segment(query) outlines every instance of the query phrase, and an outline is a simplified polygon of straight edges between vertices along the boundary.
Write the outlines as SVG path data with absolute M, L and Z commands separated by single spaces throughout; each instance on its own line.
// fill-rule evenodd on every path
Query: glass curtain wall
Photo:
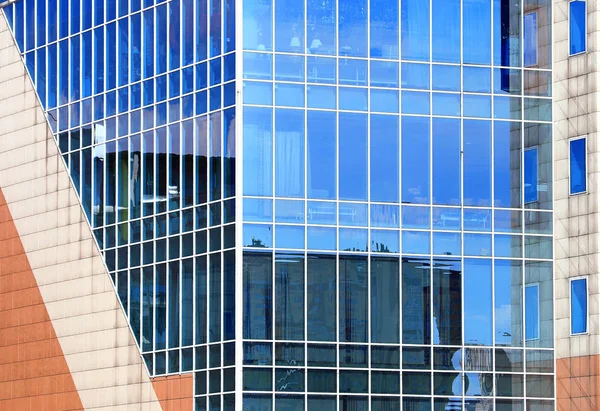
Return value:
M 151 376 L 196 371 L 195 393 L 213 395 L 196 399 L 198 410 L 206 406 L 229 409 L 234 405 L 235 307 L 235 197 L 236 193 L 235 84 L 235 8 L 233 0 L 20 0 L 3 9 L 8 19 L 85 212 Z
M 553 409 L 552 227 L 551 8 L 550 1 L 458 0 L 357 0 L 243 0 L 243 79 L 243 183 L 243 388 L 244 410 L 498 410 Z

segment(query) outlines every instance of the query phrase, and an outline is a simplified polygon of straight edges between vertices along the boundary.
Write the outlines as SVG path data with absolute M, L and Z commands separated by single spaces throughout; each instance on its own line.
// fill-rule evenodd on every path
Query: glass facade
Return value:
M 245 410 L 554 410 L 552 179 L 551 1 L 542 0 L 246 0 L 20 0 L 5 10 L 16 37 L 151 374 L 195 371 L 195 409 L 234 409 L 237 391 Z

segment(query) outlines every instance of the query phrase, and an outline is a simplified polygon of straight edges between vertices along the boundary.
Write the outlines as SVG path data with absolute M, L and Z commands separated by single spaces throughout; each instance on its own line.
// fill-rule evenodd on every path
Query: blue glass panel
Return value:
M 88 97 L 92 95 L 92 66 L 93 62 L 92 57 L 92 32 L 88 31 L 82 35 L 82 63 L 81 67 L 82 75 L 82 79 L 81 92 L 82 98 Z
M 273 142 L 272 131 L 272 109 L 252 108 L 248 107 L 244 109 L 244 155 L 245 159 L 244 164 L 244 186 L 243 191 L 245 195 L 267 196 L 272 194 L 272 146 Z
M 307 81 L 313 83 L 327 83 L 332 84 L 336 82 L 336 59 L 317 57 L 309 57 L 307 59 Z
M 432 0 L 432 60 L 438 62 L 449 62 L 456 63 L 460 62 L 460 0 Z
M 495 234 L 494 237 L 494 251 L 496 257 L 521 258 L 523 256 L 522 245 L 522 237 L 518 236 L 505 235 Z
M 308 340 L 317 341 L 335 341 L 336 337 L 336 288 L 336 257 L 325 255 L 309 255 L 307 263 L 307 336 Z
M 490 0 L 463 0 L 463 62 L 467 64 L 484 64 L 489 65 L 491 62 L 491 4 Z
M 402 190 L 402 203 L 411 203 L 426 204 L 430 202 L 429 171 L 429 164 L 430 130 L 429 118 L 413 117 L 402 117 L 401 146 L 402 157 L 401 162 Z
M 36 46 L 41 46 L 46 44 L 46 6 L 45 1 L 37 1 L 36 3 L 35 30 L 37 38 L 36 39 Z M 9 11 L 6 15 L 12 15 Z M 92 13 L 85 13 L 88 14 Z
M 586 141 L 585 137 L 580 139 L 576 139 L 569 142 L 569 166 L 570 172 L 569 176 L 570 186 L 570 194 L 575 194 L 585 192 L 587 191 L 587 158 Z
M 275 234 L 276 242 L 275 246 L 278 248 L 299 249 L 304 248 L 304 226 L 289 226 L 277 225 Z
M 475 95 L 463 94 L 463 115 L 466 117 L 489 118 L 491 117 L 491 97 L 489 96 Z
M 527 203 L 538 201 L 538 150 L 536 146 L 525 150 L 524 153 L 524 201 Z
M 36 51 L 36 65 L 38 68 L 36 74 L 35 86 L 39 97 L 43 107 L 47 109 L 46 100 L 46 52 L 47 48 L 43 48 Z
M 304 209 L 304 201 L 292 200 L 276 200 L 275 213 L 275 221 L 282 223 L 304 223 L 305 210 Z
M 361 59 L 341 59 L 338 64 L 339 74 L 338 83 L 348 85 L 359 85 L 363 86 L 367 84 L 367 60 Z
M 368 226 L 368 208 L 367 204 L 359 203 L 345 203 L 341 202 L 339 205 L 339 225 L 356 226 Z
M 434 258 L 433 263 L 433 285 L 432 289 L 433 299 L 433 314 L 434 320 L 433 339 L 433 343 L 439 345 L 460 345 L 462 342 L 462 311 L 461 288 L 462 272 L 461 261 L 457 259 Z M 440 354 L 434 355 L 434 360 L 439 361 Z M 440 233 L 434 234 L 434 245 L 435 243 L 435 235 Z M 437 363 L 435 367 L 440 367 Z M 445 236 L 449 233 L 443 233 Z
M 275 115 L 275 192 L 276 196 L 287 197 L 304 197 L 304 111 L 277 109 Z
M 68 71 L 69 65 L 68 40 L 63 40 L 58 44 L 59 73 L 59 105 L 63 105 L 68 103 L 69 93 L 68 87 L 69 85 L 68 79 L 69 81 Z
M 143 46 L 144 64 L 143 66 L 144 70 L 144 78 L 151 77 L 154 73 L 154 9 L 143 11 L 144 26 L 143 27 L 144 48 Z
M 521 206 L 521 195 L 520 182 L 521 168 L 520 164 L 521 142 L 521 127 L 520 123 L 514 122 L 504 122 L 496 121 L 494 124 L 494 206 L 499 207 L 510 207 L 517 208 Z
M 376 227 L 397 228 L 399 225 L 399 207 L 395 205 L 371 204 L 370 223 L 372 227 Z
M 357 88 L 339 87 L 339 108 L 342 110 L 367 111 L 368 105 L 368 89 L 364 88 Z
M 25 25 L 21 23 L 25 21 L 25 16 L 24 1 L 18 1 L 14 3 L 14 21 L 17 22 L 14 29 L 15 31 L 15 38 L 20 51 L 25 51 Z
M 255 222 L 269 222 L 273 221 L 273 211 L 272 200 L 268 199 L 262 199 L 244 198 L 243 209 L 244 213 L 243 217 L 244 221 Z
M 401 63 L 401 70 L 402 88 L 417 89 L 422 89 L 426 90 L 430 88 L 430 65 L 426 64 L 406 63 Z
M 464 235 L 464 256 L 491 256 L 492 252 L 492 239 L 491 235 L 469 233 Z
M 442 255 L 462 255 L 461 242 L 461 237 L 460 233 L 444 232 L 433 232 L 433 254 Z
M 402 254 L 430 254 L 431 247 L 430 242 L 431 241 L 429 232 L 417 231 L 402 231 Z
M 464 163 L 463 180 L 464 187 L 463 198 L 464 205 L 482 206 L 491 205 L 491 127 L 490 121 L 465 120 L 463 124 L 463 130 L 464 136 L 463 149 L 464 153 L 463 158 Z
M 339 299 L 340 303 L 339 312 L 339 340 L 345 342 L 367 342 L 368 331 L 368 291 L 367 287 L 368 281 L 367 257 L 340 256 L 339 267 L 339 276 L 340 280 L 339 289 Z
M 368 251 L 368 231 L 365 229 L 356 229 L 340 228 L 339 233 L 339 249 L 343 251 L 361 251 L 365 252 Z
M 159 74 L 166 72 L 167 68 L 167 58 L 168 38 L 167 40 L 168 31 L 163 29 L 156 29 L 155 59 L 156 73 Z M 167 27 L 167 8 L 166 3 L 156 8 L 156 27 L 161 28 Z
M 570 39 L 569 51 L 571 55 L 587 51 L 586 50 L 587 27 L 586 22 L 587 18 L 586 9 L 586 2 L 581 0 L 569 2 L 569 41 Z
M 432 128 L 433 137 L 432 141 L 433 149 L 433 204 L 456 205 L 460 205 L 460 192 L 461 188 L 460 175 L 460 160 L 461 150 L 460 133 L 461 129 L 459 120 L 445 119 L 434 118 Z
M 370 76 L 369 83 L 371 86 L 384 87 L 398 87 L 399 77 L 399 70 L 397 62 L 386 62 L 373 60 L 375 61 L 370 61 L 370 70 L 369 74 Z
M 496 344 L 506 346 L 522 346 L 523 342 L 522 335 L 523 335 L 521 319 L 523 315 L 522 301 L 522 297 L 515 298 L 514 293 L 522 293 L 522 263 L 518 261 L 497 260 L 494 262 L 495 306 L 495 328 Z M 496 369 L 499 370 L 497 359 Z
M 195 26 L 196 59 L 195 57 L 195 62 L 206 60 L 208 53 L 208 37 L 209 29 L 208 24 L 209 20 L 208 15 L 208 9 L 207 0 L 195 0 L 196 5 Z
M 244 253 L 243 288 L 243 300 L 245 315 L 243 338 L 248 339 L 268 339 L 272 338 L 272 292 L 273 288 L 272 269 L 272 255 L 269 253 Z
M 370 144 L 370 162 L 371 166 L 370 175 L 370 197 L 371 201 L 391 202 L 398 202 L 399 164 L 399 158 L 398 154 L 399 148 L 399 120 L 397 116 L 371 115 L 370 130 L 371 135 Z
M 570 298 L 571 302 L 571 334 L 579 334 L 587 332 L 587 321 L 588 323 L 587 314 L 588 307 L 587 294 L 587 279 L 584 279 L 571 280 L 571 294 Z
M 246 81 L 243 85 L 244 104 L 273 105 L 273 84 L 265 82 L 254 82 Z
M 538 284 L 530 284 L 525 287 L 525 336 L 526 340 L 538 340 L 540 335 L 539 324 L 540 318 L 539 286 Z
M 497 96 L 499 97 L 494 97 L 494 119 L 502 119 L 521 120 L 521 98 L 517 97 L 501 97 Z
M 307 229 L 307 248 L 311 250 L 327 250 L 336 251 L 336 229 L 327 227 L 317 227 L 309 226 Z
M 180 14 L 180 0 L 171 0 L 169 4 L 169 69 L 172 70 L 180 67 L 180 40 L 181 27 Z
M 404 114 L 430 114 L 430 94 L 425 92 L 402 91 L 401 96 L 401 112 Z
M 336 88 L 327 86 L 307 86 L 307 104 L 309 108 L 313 108 L 336 109 Z
M 340 113 L 339 118 L 339 195 L 340 199 L 349 200 L 367 200 L 367 119 L 367 115 L 348 113 Z
M 465 317 L 464 326 L 464 342 L 468 345 L 492 345 L 492 265 L 491 260 L 479 259 L 465 259 L 464 274 L 464 313 Z
M 69 4 L 69 0 L 58 0 L 59 14 L 59 39 L 63 39 L 69 35 L 69 16 L 68 12 Z M 108 8 L 110 10 L 110 4 Z
M 494 80 L 494 93 L 501 94 L 521 94 L 522 88 L 522 71 L 519 69 L 513 69 L 502 68 L 493 70 Z
M 477 67 L 463 67 L 463 91 L 468 92 L 472 92 L 491 93 L 491 71 L 489 68 Z
M 402 2 L 401 7 L 401 48 L 402 46 L 401 56 L 403 60 L 415 60 L 428 61 L 430 54 L 430 27 L 429 23 L 430 19 L 430 0 L 407 0 Z
M 432 65 L 432 86 L 433 90 L 450 91 L 461 91 L 461 70 L 459 66 L 443 65 Z
M 35 40 L 36 29 L 35 24 L 35 0 L 23 0 L 25 4 L 25 20 L 22 22 L 25 26 L 26 48 L 28 50 L 32 50 L 35 46 L 36 43 Z
M 461 226 L 461 213 L 459 208 L 437 207 L 433 208 L 432 218 L 433 226 L 434 230 L 460 230 Z
M 370 57 L 392 59 L 397 59 L 399 54 L 398 49 L 399 9 L 398 11 L 399 2 L 386 0 L 370 0 Z
M 433 93 L 432 98 L 432 115 L 449 116 L 460 116 L 461 104 L 461 98 L 460 94 L 448 93 Z
M 343 2 L 338 5 L 338 20 L 339 54 L 345 56 L 367 57 L 367 41 L 367 12 L 368 8 L 367 4 L 367 0 L 356 0 L 351 2 Z
M 501 66 L 508 66 L 517 67 L 521 65 L 521 42 L 520 38 L 521 32 L 521 2 L 517 1 L 493 0 L 494 25 L 493 30 L 494 65 Z M 528 42 L 527 32 L 524 33 L 525 41 Z M 524 8 L 531 9 L 530 7 L 524 5 Z
M 429 207 L 402 206 L 402 228 L 421 229 L 429 229 L 431 226 L 431 211 Z
M 275 57 L 275 79 L 278 80 L 299 82 L 303 82 L 305 74 L 304 63 L 304 57 L 292 55 L 287 55 L 277 54 Z
M 538 45 L 537 12 L 532 12 L 523 15 L 523 33 L 524 38 L 523 49 L 523 65 L 526 67 L 538 65 Z
M 279 0 L 275 2 L 275 51 L 302 53 L 304 52 L 304 2 L 295 0 Z
M 398 230 L 371 230 L 371 251 L 375 253 L 400 253 L 399 234 Z
M 275 104 L 278 106 L 282 106 L 299 107 L 304 108 L 305 104 L 304 98 L 305 96 L 305 89 L 304 85 L 300 84 L 295 84 L 277 83 L 275 86 Z
M 309 111 L 307 115 L 307 182 L 308 198 L 314 198 L 335 199 L 336 195 L 336 117 L 335 113 L 315 111 Z
M 431 310 L 431 305 L 429 291 L 431 285 L 430 272 L 431 263 L 429 259 L 411 258 L 402 257 L 402 342 L 405 344 L 430 344 L 431 326 L 430 320 Z

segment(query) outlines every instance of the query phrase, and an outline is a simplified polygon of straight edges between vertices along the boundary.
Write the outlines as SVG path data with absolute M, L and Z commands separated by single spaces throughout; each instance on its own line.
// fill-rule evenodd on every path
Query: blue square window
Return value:
M 538 201 L 538 150 L 536 146 L 525 150 L 524 155 L 524 197 L 525 203 L 529 203 Z
M 569 172 L 570 194 L 577 194 L 587 192 L 587 181 L 586 158 L 586 138 L 580 138 L 569 141 Z
M 535 340 L 539 339 L 539 284 L 532 284 L 525 287 L 525 332 L 526 340 Z
M 587 332 L 587 314 L 588 310 L 587 295 L 587 278 L 581 278 L 579 279 L 571 280 L 570 284 L 571 292 L 571 334 L 581 334 Z
M 586 51 L 586 36 L 587 32 L 586 27 L 586 5 L 585 1 L 578 0 L 576 1 L 571 1 L 569 5 L 569 52 L 571 56 Z

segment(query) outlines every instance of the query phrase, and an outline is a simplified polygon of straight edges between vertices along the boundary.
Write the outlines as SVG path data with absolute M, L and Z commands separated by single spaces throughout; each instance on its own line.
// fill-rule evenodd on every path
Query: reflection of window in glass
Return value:
M 538 42 L 537 23 L 537 15 L 536 11 L 531 13 L 528 13 L 523 16 L 524 38 L 523 50 L 524 56 L 524 66 L 533 66 L 537 65 L 538 56 L 537 53 Z
M 580 278 L 578 279 L 574 279 L 570 281 L 570 286 L 571 292 L 570 296 L 571 304 L 571 334 L 582 334 L 587 332 L 587 315 L 588 311 L 587 288 L 587 278 Z
M 569 5 L 569 52 L 571 56 L 586 51 L 586 36 L 587 32 L 586 25 L 586 19 L 587 15 L 586 10 L 586 5 L 585 1 L 571 1 Z
M 525 203 L 528 203 L 538 201 L 538 153 L 537 146 L 524 150 L 524 197 Z
M 539 284 L 533 284 L 525 286 L 525 332 L 526 340 L 535 340 L 539 339 Z
M 586 138 L 580 138 L 569 141 L 569 172 L 570 194 L 577 194 L 586 192 L 587 188 L 586 146 Z

